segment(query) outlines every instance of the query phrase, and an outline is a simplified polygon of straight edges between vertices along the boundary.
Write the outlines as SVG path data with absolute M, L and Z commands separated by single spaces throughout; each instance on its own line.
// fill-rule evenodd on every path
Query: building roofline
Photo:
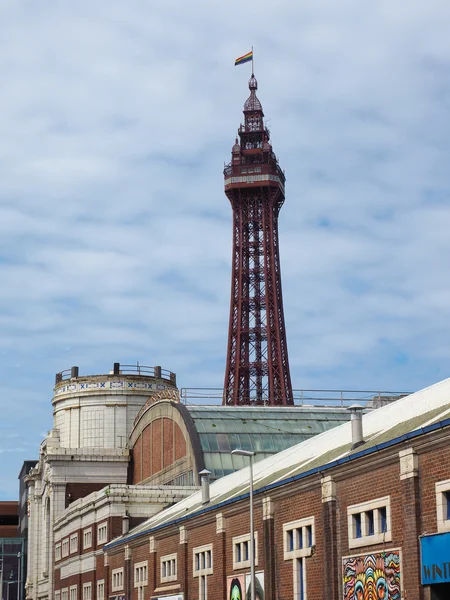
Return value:
M 322 472 L 363 457 L 372 454 L 376 453 L 406 441 L 450 426 L 450 418 L 422 427 L 420 427 L 400 436 L 340 458 L 303 472 L 261 487 L 254 491 L 254 496 L 261 494 L 288 484 Z M 188 515 L 170 520 L 166 522 L 125 537 L 122 537 L 105 545 L 104 549 L 108 550 L 137 538 L 160 530 L 173 525 L 178 525 L 198 516 L 235 503 L 250 497 L 250 493 L 247 492 L 215 504 L 210 505 Z

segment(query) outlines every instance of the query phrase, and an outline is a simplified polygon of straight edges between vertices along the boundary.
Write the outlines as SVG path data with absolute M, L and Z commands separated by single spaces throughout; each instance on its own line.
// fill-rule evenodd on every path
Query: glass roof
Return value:
M 349 420 L 350 416 L 349 411 L 343 408 L 299 407 L 262 407 L 186 406 L 196 426 L 204 456 L 205 466 L 212 474 L 212 478 L 221 477 L 248 465 L 248 458 L 230 453 L 233 449 L 238 448 L 255 452 L 255 460 L 258 461 Z

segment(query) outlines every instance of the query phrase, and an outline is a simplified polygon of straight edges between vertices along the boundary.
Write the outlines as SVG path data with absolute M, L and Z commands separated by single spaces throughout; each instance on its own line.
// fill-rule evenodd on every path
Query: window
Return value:
M 72 534 L 70 537 L 70 553 L 72 553 L 77 552 L 78 548 L 78 534 L 76 533 L 77 534 Z
M 283 525 L 284 547 L 284 559 L 286 560 L 311 556 L 313 547 L 315 543 L 314 532 L 314 517 L 307 518 L 285 524 Z
M 92 527 L 83 530 L 83 549 L 86 549 L 92 547 Z
M 61 543 L 59 543 L 55 545 L 55 561 L 61 560 Z
M 148 562 L 146 561 L 134 564 L 134 585 L 138 592 L 138 600 L 144 600 L 145 586 L 149 585 L 148 584 Z
M 177 554 L 172 554 L 170 555 L 162 556 L 160 560 L 160 575 L 161 583 L 163 583 L 177 580 Z
M 103 544 L 107 542 L 107 536 L 108 538 L 107 529 L 107 523 L 105 522 L 100 524 L 99 523 L 97 530 L 97 544 Z
M 250 568 L 250 533 L 245 535 L 232 538 L 233 558 L 233 569 Z M 258 535 L 255 531 L 254 540 L 254 549 L 255 565 L 258 565 Z
M 69 554 L 69 541 L 68 539 L 64 539 L 62 542 L 62 557 L 67 557 Z
M 112 572 L 112 591 L 119 591 L 123 590 L 123 568 L 117 568 L 119 569 L 114 569 Z
M 93 600 L 92 597 L 92 583 L 88 582 L 90 583 L 84 583 L 83 586 L 83 593 L 82 600 Z
M 61 600 L 61 594 L 60 590 L 55 590 L 55 600 Z
M 77 600 L 77 587 L 76 585 L 69 587 L 69 600 Z
M 292 560 L 293 570 L 293 597 L 297 600 L 306 600 L 306 558 L 312 555 L 315 542 L 314 516 L 283 524 L 283 531 L 284 560 Z
M 450 480 L 437 482 L 435 485 L 436 491 L 437 526 L 439 532 L 443 532 L 450 531 Z
M 390 504 L 390 497 L 383 498 L 360 504 L 351 506 L 347 508 L 348 520 L 348 526 L 349 548 L 354 548 L 360 546 L 384 543 L 392 540 L 391 527 Z
M 61 590 L 61 600 L 68 600 L 68 588 L 65 588 Z
M 213 565 L 212 544 L 199 547 L 193 549 L 193 576 L 199 578 L 199 600 L 207 600 L 207 576 L 213 573 Z
M 97 581 L 97 600 L 105 600 L 105 589 L 104 580 L 101 580 Z
M 134 569 L 134 583 L 135 587 L 138 587 L 144 585 L 145 587 L 148 583 L 148 561 L 143 561 L 145 562 L 136 563 Z

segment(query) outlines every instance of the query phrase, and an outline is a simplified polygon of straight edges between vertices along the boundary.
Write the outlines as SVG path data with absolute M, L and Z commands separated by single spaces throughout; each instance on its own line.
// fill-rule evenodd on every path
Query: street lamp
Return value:
M 251 600 L 255 600 L 255 563 L 254 540 L 254 527 L 253 504 L 253 462 L 254 452 L 241 449 L 234 449 L 230 454 L 245 456 L 249 457 L 250 461 L 249 491 L 250 499 L 250 557 L 250 584 Z

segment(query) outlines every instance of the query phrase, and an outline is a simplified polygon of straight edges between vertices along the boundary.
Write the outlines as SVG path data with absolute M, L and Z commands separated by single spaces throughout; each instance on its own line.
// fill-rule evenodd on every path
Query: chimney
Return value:
M 353 450 L 359 446 L 364 443 L 363 433 L 362 418 L 362 414 L 364 407 L 358 404 L 354 404 L 348 407 L 348 409 L 351 413 L 351 421 L 352 443 L 351 449 Z
M 209 477 L 210 479 L 211 472 L 205 469 L 198 473 L 201 477 L 202 502 L 202 504 L 206 504 L 210 502 L 210 482 Z
M 126 511 L 125 516 L 122 517 L 122 535 L 124 535 L 128 533 L 129 531 L 129 524 L 130 518 L 128 512 L 129 511 Z

